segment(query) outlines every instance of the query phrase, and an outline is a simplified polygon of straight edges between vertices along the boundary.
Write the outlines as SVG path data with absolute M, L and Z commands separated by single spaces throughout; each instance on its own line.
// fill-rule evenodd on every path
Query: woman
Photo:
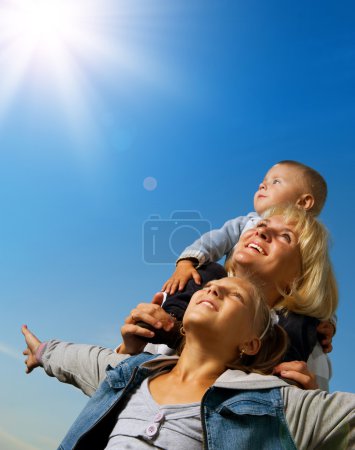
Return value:
M 193 295 L 183 319 L 185 344 L 180 357 L 158 357 L 145 353 L 136 356 L 118 355 L 121 361 L 115 368 L 108 366 L 105 379 L 104 369 L 113 356 L 98 348 L 50 341 L 42 351 L 42 363 L 48 374 L 59 376 L 62 381 L 73 382 L 71 371 L 65 368 L 72 367 L 72 361 L 84 363 L 88 378 L 95 389 L 103 381 L 67 434 L 59 449 L 144 449 L 155 448 L 174 449 L 179 448 L 200 449 L 255 448 L 270 449 L 352 448 L 355 443 L 355 395 L 338 393 L 329 395 L 321 391 L 304 391 L 288 385 L 283 381 L 270 374 L 274 365 L 280 360 L 286 347 L 285 333 L 274 321 L 257 288 L 246 278 L 231 277 L 211 282 Z M 23 330 L 29 347 L 25 353 L 29 356 L 27 364 L 29 371 L 38 363 L 34 358 L 34 352 L 39 342 L 29 331 Z M 129 323 L 122 328 L 125 346 L 130 327 Z M 85 391 L 87 385 L 77 378 L 75 383 Z

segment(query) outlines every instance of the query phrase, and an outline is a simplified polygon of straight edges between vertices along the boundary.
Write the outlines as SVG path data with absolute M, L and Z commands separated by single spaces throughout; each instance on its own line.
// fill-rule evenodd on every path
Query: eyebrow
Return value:
M 288 228 L 284 228 L 283 227 L 282 232 L 288 232 L 294 235 L 296 235 L 296 232 Z M 258 225 L 261 223 L 263 223 L 270 224 L 270 220 L 268 219 L 262 219 L 258 222 L 257 226 Z
M 234 295 L 237 295 L 240 300 L 243 304 L 246 304 L 245 296 L 241 291 L 240 289 L 232 291 L 233 296 Z
M 284 232 L 288 232 L 292 234 L 294 234 L 296 233 L 292 230 L 288 228 L 285 228 L 281 230 Z

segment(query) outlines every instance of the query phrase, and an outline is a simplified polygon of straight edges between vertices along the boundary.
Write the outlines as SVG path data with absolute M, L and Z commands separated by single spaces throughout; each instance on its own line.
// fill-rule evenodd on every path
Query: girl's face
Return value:
M 295 229 L 295 224 L 287 223 L 282 215 L 276 215 L 264 220 L 261 220 L 256 227 L 243 233 L 239 241 L 235 247 L 232 257 L 233 266 L 245 273 L 256 277 L 267 285 L 271 284 L 283 290 L 291 286 L 292 282 L 299 278 L 302 272 L 302 263 L 298 235 Z
M 255 310 L 254 291 L 252 286 L 247 280 L 233 277 L 229 277 L 207 283 L 204 288 L 194 293 L 184 316 L 184 327 L 187 332 L 193 323 L 195 330 L 197 325 L 199 338 L 210 340 L 213 339 L 220 346 L 230 347 L 234 358 L 239 344 L 248 341 L 256 336 L 254 329 L 254 320 Z

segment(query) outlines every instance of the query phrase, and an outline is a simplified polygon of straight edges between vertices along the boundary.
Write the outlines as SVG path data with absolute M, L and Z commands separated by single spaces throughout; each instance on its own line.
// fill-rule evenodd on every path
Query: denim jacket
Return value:
M 203 397 L 201 404 L 201 416 L 204 435 L 204 448 L 220 450 L 229 448 L 244 449 L 261 448 L 266 450 L 289 449 L 295 450 L 296 446 L 289 431 L 284 414 L 283 403 L 279 387 L 255 390 L 232 389 L 212 386 Z M 109 365 L 106 371 L 106 377 L 70 429 L 60 446 L 59 450 L 84 449 L 104 449 L 107 444 L 108 438 L 116 422 L 118 413 L 123 403 L 134 389 L 141 384 L 144 379 L 154 372 L 142 364 L 157 357 L 154 355 L 144 353 L 139 355 L 126 359 L 113 368 Z

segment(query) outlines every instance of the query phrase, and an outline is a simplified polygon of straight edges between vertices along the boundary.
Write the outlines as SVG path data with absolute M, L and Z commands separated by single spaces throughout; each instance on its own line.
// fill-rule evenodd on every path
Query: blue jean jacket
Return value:
M 208 389 L 201 402 L 201 416 L 204 435 L 204 448 L 218 450 L 232 449 L 251 450 L 257 449 L 268 450 L 297 450 L 295 445 L 288 429 L 283 410 L 283 404 L 279 388 L 259 390 L 240 390 L 212 387 Z M 146 353 L 126 359 L 114 368 L 109 366 L 106 371 L 107 376 L 74 423 L 60 445 L 59 450 L 86 449 L 100 450 L 106 447 L 109 436 L 115 425 L 121 406 L 135 388 L 141 384 L 143 380 L 152 374 L 152 370 L 139 366 L 157 356 Z

